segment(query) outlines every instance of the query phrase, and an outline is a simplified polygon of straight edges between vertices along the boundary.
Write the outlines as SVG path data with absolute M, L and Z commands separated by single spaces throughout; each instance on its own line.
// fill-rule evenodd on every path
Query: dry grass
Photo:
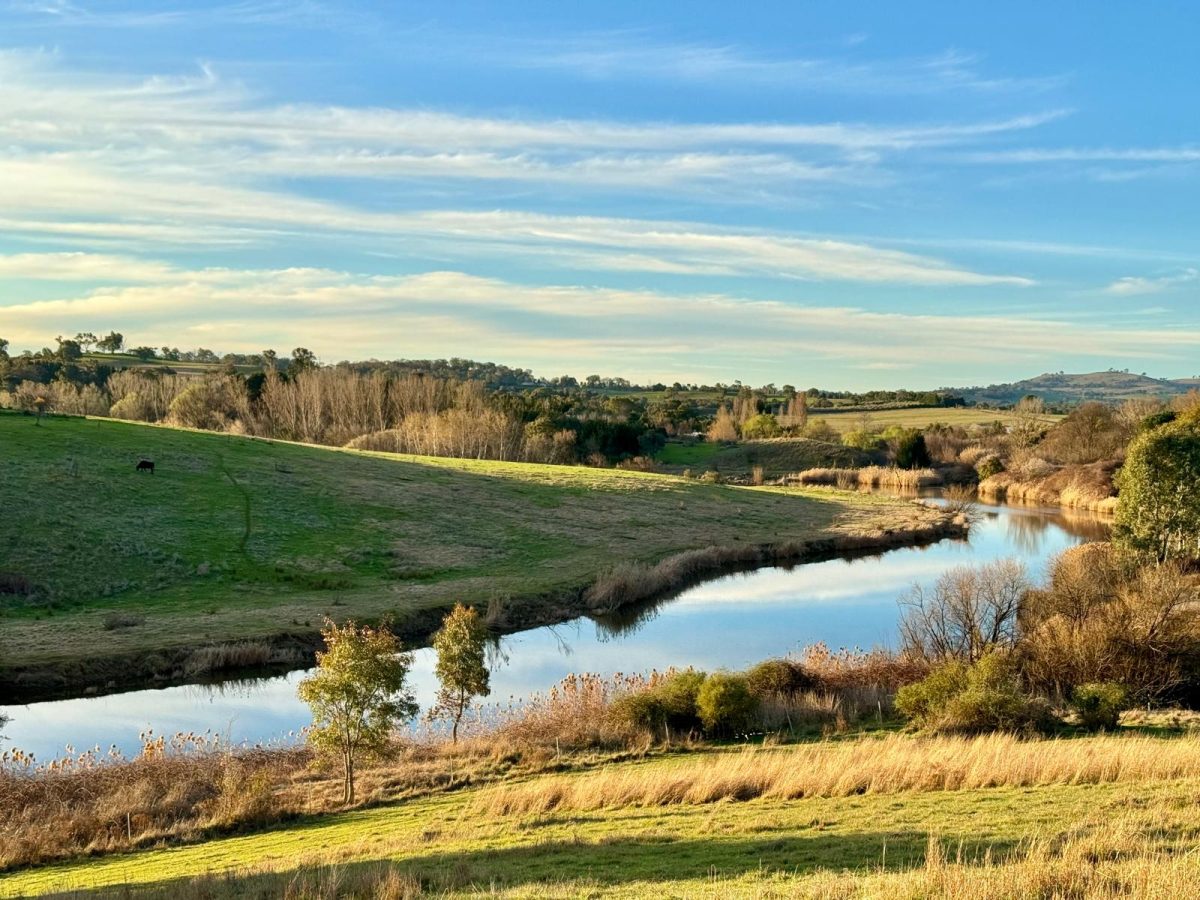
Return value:
M 277 647 L 266 641 L 242 641 L 234 643 L 211 645 L 197 648 L 189 654 L 183 665 L 184 674 L 189 678 L 198 678 L 224 671 L 252 669 L 275 665 L 298 664 L 305 662 L 299 651 L 289 648 Z
M 923 487 L 935 486 L 943 484 L 943 475 L 932 469 L 907 470 L 895 467 L 869 466 L 855 469 L 823 468 L 809 469 L 788 477 L 786 481 L 806 485 L 830 485 L 848 489 L 881 487 L 905 490 L 916 490 Z
M 793 799 L 918 791 L 955 791 L 1006 786 L 1023 787 L 1062 784 L 1093 784 L 1200 776 L 1200 737 L 1188 737 L 1169 742 L 1151 738 L 1125 736 L 1028 742 L 1006 734 L 972 738 L 915 738 L 894 734 L 886 737 L 821 743 L 778 750 L 757 748 L 640 766 L 627 766 L 574 777 L 543 778 L 535 783 L 506 785 L 480 793 L 473 810 L 486 815 L 541 815 L 554 811 L 581 811 L 630 806 L 647 807 L 764 798 Z
M 1003 471 L 986 479 L 978 485 L 980 495 L 987 498 L 1027 504 L 1053 506 L 1104 513 L 1114 513 L 1118 504 L 1117 492 L 1113 479 L 1120 464 L 1116 460 L 1086 465 L 1051 467 L 1042 474 L 1021 475 Z
M 299 750 L 244 750 L 230 753 L 209 735 L 178 735 L 170 741 L 147 733 L 141 755 L 131 760 L 93 750 L 43 765 L 17 751 L 8 751 L 0 761 L 0 870 L 86 853 L 96 854 L 150 845 L 166 839 L 191 839 L 236 828 L 275 822 L 298 810 L 276 795 L 280 786 L 305 766 L 306 754 Z

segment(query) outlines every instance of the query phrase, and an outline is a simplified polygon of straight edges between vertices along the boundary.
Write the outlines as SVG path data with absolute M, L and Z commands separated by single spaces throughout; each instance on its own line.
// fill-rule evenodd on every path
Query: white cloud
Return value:
M 1140 295 L 1158 293 L 1179 285 L 1200 281 L 1200 270 L 1193 268 L 1187 268 L 1177 273 L 1155 277 L 1128 276 L 1120 278 L 1106 287 L 1106 292 L 1119 295 Z
M 1004 346 L 1007 359 L 1032 365 L 1063 358 L 1062 333 L 1072 333 L 1072 353 L 1107 359 L 1189 356 L 1200 346 L 1200 335 L 1163 324 L 1155 328 L 1130 328 L 1009 316 L 915 315 L 706 293 L 674 294 L 574 285 L 530 285 L 450 271 L 405 275 L 364 275 L 324 269 L 240 270 L 229 269 L 172 270 L 155 282 L 112 285 L 42 300 L 14 300 L 0 310 L 13 346 L 41 346 L 49 335 L 87 328 L 118 328 L 140 343 L 202 344 L 228 350 L 257 350 L 264 346 L 309 346 L 327 358 L 459 355 L 469 346 L 473 355 L 519 361 L 546 371 L 612 370 L 614 358 L 630 377 L 693 379 L 698 368 L 738 378 L 769 360 L 803 358 L 805 367 L 835 363 L 881 370 L 908 367 L 916 360 L 937 359 L 941 366 L 968 372 L 979 363 L 979 346 Z
M 658 41 L 637 32 L 610 32 L 556 37 L 552 40 L 466 40 L 471 56 L 514 68 L 551 69 L 591 79 L 656 79 L 683 82 L 701 82 L 727 86 L 775 87 L 793 92 L 817 91 L 833 93 L 922 94 L 956 90 L 987 93 L 1048 90 L 1066 83 L 1063 75 L 1020 78 L 986 76 L 980 71 L 981 57 L 954 50 L 928 56 L 893 60 L 758 55 L 738 46 Z

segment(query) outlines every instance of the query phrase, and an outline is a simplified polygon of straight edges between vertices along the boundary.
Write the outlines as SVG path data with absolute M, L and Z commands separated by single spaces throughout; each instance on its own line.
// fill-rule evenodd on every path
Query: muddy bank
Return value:
M 584 616 L 603 617 L 628 607 L 667 599 L 701 582 L 728 574 L 772 566 L 865 556 L 908 546 L 931 544 L 949 538 L 966 538 L 969 523 L 948 513 L 920 528 L 886 530 L 864 535 L 837 535 L 806 541 L 726 547 L 709 547 L 676 554 L 653 565 L 621 564 L 589 584 L 553 594 L 495 599 L 485 612 L 492 630 L 505 634 L 564 622 Z M 0 702 L 11 705 L 179 685 L 212 683 L 240 678 L 276 675 L 313 666 L 322 639 L 316 630 L 290 630 L 266 638 L 109 656 L 98 653 L 88 658 L 52 664 L 0 670 Z M 394 632 L 411 648 L 428 646 L 446 611 L 441 607 L 414 611 L 392 623 Z

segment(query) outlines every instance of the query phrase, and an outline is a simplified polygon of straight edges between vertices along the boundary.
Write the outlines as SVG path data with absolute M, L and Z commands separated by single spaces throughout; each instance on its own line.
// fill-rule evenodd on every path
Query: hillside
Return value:
M 990 385 L 986 387 L 954 388 L 954 392 L 961 395 L 973 404 L 1010 405 L 1029 395 L 1038 396 L 1050 403 L 1075 403 L 1087 401 L 1097 401 L 1113 403 L 1135 398 L 1153 397 L 1166 398 L 1186 393 L 1200 384 L 1196 379 L 1165 380 L 1128 372 L 1109 371 L 1083 374 L 1046 373 L 1036 377 L 1012 383 Z
M 393 618 L 400 632 L 417 640 L 432 631 L 444 609 L 458 600 L 486 607 L 497 627 L 516 628 L 566 619 L 589 610 L 582 590 L 623 562 L 651 564 L 686 550 L 721 547 L 691 565 L 697 575 L 734 560 L 746 562 L 848 546 L 879 547 L 935 537 L 947 517 L 914 504 L 858 495 L 707 485 L 670 476 L 602 469 L 399 456 L 323 448 L 97 419 L 47 417 L 39 427 L 32 416 L 0 414 L 0 491 L 7 512 L 0 520 L 0 615 L 0 685 L 25 697 L 204 674 L 209 666 L 296 662 L 295 653 L 309 654 L 323 617 Z M 244 642 L 233 656 L 198 652 L 217 642 Z M 134 471 L 141 456 L 155 460 L 154 475 Z

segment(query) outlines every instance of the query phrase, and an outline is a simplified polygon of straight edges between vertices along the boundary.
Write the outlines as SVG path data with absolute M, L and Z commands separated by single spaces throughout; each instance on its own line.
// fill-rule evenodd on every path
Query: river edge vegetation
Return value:
M 611 611 L 624 602 L 660 595 L 734 567 L 801 561 L 839 552 L 867 552 L 963 533 L 951 514 L 909 502 L 811 489 L 738 487 L 637 471 L 382 454 L 311 446 L 108 420 L 0 413 L 0 488 L 21 515 L 0 518 L 0 546 L 4 546 L 0 670 L 7 695 L 26 698 L 169 681 L 192 681 L 251 667 L 299 667 L 311 660 L 324 617 L 378 620 L 388 616 L 406 642 L 425 640 L 457 601 L 474 606 L 500 632 Z M 142 456 L 156 460 L 154 475 L 134 471 Z

